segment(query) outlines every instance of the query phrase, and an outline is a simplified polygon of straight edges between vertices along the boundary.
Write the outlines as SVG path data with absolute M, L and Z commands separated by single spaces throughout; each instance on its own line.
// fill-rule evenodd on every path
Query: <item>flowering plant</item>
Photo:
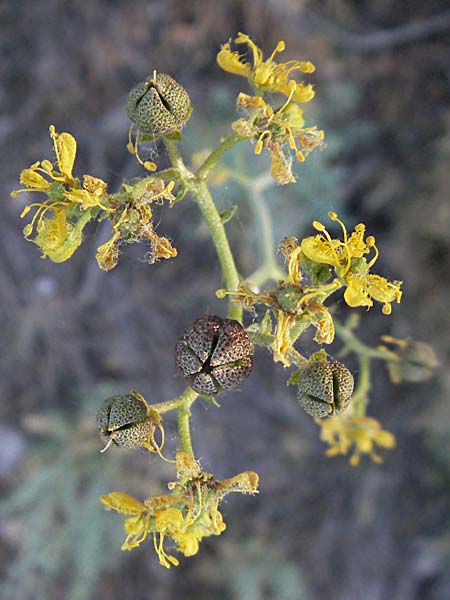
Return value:
M 190 407 L 201 396 L 217 408 L 216 395 L 241 387 L 252 371 L 254 346 L 267 348 L 285 369 L 295 367 L 287 382 L 296 387 L 299 404 L 321 428 L 321 439 L 329 445 L 327 456 L 351 453 L 350 465 L 357 466 L 363 453 L 380 463 L 376 448 L 394 448 L 396 438 L 367 413 L 372 359 L 384 360 L 393 381 L 417 381 L 429 377 L 437 362 L 432 349 L 420 342 L 383 337 L 384 344 L 372 349 L 354 335 L 359 319 L 354 316 L 343 324 L 336 318 L 332 301 L 341 295 L 350 309 L 382 303 L 382 313 L 390 316 L 393 304 L 402 301 L 402 284 L 372 272 L 380 254 L 373 235 L 367 235 L 364 223 L 357 224 L 351 234 L 335 212 L 328 212 L 328 218 L 339 226 L 340 235 L 332 233 L 318 220 L 311 224 L 317 233 L 304 238 L 284 237 L 278 247 L 285 266 L 278 265 L 272 245 L 267 239 L 267 260 L 254 274 L 244 278 L 238 273 L 225 228 L 234 211 L 219 214 L 208 185 L 221 158 L 237 144 L 252 143 L 256 156 L 267 150 L 271 157 L 270 174 L 279 185 L 294 184 L 293 161 L 303 163 L 311 151 L 324 148 L 325 132 L 312 125 L 305 126 L 304 106 L 315 97 L 314 85 L 295 79 L 293 74 L 312 75 L 316 69 L 310 61 L 275 61 L 286 46 L 281 40 L 268 59 L 247 35 L 240 33 L 233 42 L 247 46 L 252 60 L 231 49 L 231 42 L 222 45 L 216 60 L 224 71 L 247 79 L 252 93 L 239 93 L 236 108 L 243 115 L 231 124 L 231 133 L 194 168 L 188 167 L 180 152 L 181 132 L 192 111 L 187 91 L 170 76 L 155 72 L 131 91 L 126 105 L 131 124 L 127 148 L 149 174 L 139 179 L 124 182 L 116 193 L 109 192 L 107 183 L 88 173 L 81 180 L 73 175 L 77 144 L 73 135 L 50 128 L 56 161 L 41 160 L 20 172 L 22 188 L 11 195 L 38 193 L 46 198 L 26 204 L 22 218 L 34 213 L 22 233 L 40 248 L 43 256 L 57 263 L 68 260 L 83 242 L 83 230 L 90 221 L 110 221 L 112 237 L 97 249 L 98 266 L 107 272 L 117 266 L 124 245 L 144 240 L 149 246 L 148 261 L 176 258 L 178 252 L 169 239 L 156 233 L 152 206 L 165 202 L 176 210 L 176 204 L 189 196 L 198 205 L 207 226 L 222 270 L 223 285 L 215 294 L 228 302 L 226 319 L 209 314 L 196 319 L 180 337 L 175 350 L 176 365 L 188 384 L 180 397 L 151 405 L 137 392 L 107 398 L 97 414 L 97 424 L 106 447 L 143 448 L 175 465 L 176 481 L 168 484 L 169 493 L 140 501 L 119 490 L 100 497 L 106 508 L 126 515 L 124 550 L 132 550 L 151 534 L 159 561 L 165 567 L 178 564 L 178 559 L 166 551 L 164 544 L 169 538 L 178 552 L 188 557 L 197 553 L 201 539 L 222 533 L 226 527 L 218 506 L 227 493 L 257 494 L 259 475 L 249 470 L 222 481 L 203 471 L 194 453 L 190 433 Z M 143 142 L 160 139 L 165 146 L 172 166 L 161 171 L 154 162 L 141 160 L 140 152 Z M 165 457 L 163 414 L 177 412 L 179 441 L 175 459 Z M 344 343 L 342 354 L 355 353 L 359 365 L 357 385 L 349 369 L 323 349 L 337 337 Z M 310 356 L 303 356 L 296 347 L 298 339 L 312 326 L 315 342 L 322 347 Z M 244 327 L 243 310 L 253 313 L 253 323 Z

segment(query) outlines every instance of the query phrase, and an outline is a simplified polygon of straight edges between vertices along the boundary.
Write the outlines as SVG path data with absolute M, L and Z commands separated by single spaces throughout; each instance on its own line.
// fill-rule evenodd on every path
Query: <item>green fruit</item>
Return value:
M 136 394 L 131 393 L 128 395 L 117 395 L 105 400 L 97 415 L 97 425 L 102 439 L 109 444 L 111 442 L 119 446 L 129 448 L 133 448 L 142 446 L 147 443 L 154 429 L 154 425 L 151 418 L 149 418 L 146 402 Z
M 133 88 L 128 95 L 127 102 L 127 113 L 131 121 L 136 124 L 141 131 L 152 135 L 156 137 L 176 131 L 181 130 L 189 118 L 192 111 L 189 97 L 185 89 L 167 74 L 156 74 Z
M 340 414 L 347 408 L 350 402 L 354 386 L 354 380 L 352 374 L 343 364 L 336 361 L 312 361 L 301 373 L 299 377 L 297 397 L 300 404 L 305 411 L 312 416 L 321 418 Z

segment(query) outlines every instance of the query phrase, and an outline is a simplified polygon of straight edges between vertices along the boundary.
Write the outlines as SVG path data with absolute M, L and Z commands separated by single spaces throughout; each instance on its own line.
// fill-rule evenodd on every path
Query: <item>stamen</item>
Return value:
M 284 51 L 285 49 L 285 42 L 280 40 L 270 56 L 267 62 L 272 62 L 276 54 Z
M 343 245 L 347 260 L 345 265 L 344 274 L 346 274 L 350 268 L 351 264 L 351 256 L 350 251 L 348 247 L 348 237 L 346 228 L 344 224 L 338 217 L 337 213 L 333 211 L 329 211 L 328 215 L 330 219 L 339 223 L 342 229 L 343 233 L 344 243 Z
M 377 260 L 379 256 L 379 252 L 377 247 L 375 243 L 375 239 L 373 236 L 369 236 L 366 240 L 366 243 L 369 247 L 374 248 L 375 254 L 368 264 L 368 269 L 369 269 L 374 265 Z

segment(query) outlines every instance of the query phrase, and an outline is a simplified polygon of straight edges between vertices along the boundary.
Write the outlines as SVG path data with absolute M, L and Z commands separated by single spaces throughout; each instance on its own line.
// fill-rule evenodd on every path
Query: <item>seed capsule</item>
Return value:
M 216 316 L 206 315 L 196 320 L 184 333 L 176 344 L 175 357 L 177 366 L 192 388 L 200 394 L 215 395 L 226 390 L 231 390 L 239 387 L 252 370 L 253 358 L 253 346 L 245 330 L 237 321 L 230 319 L 222 319 Z
M 147 410 L 147 405 L 143 399 L 137 394 L 132 392 L 128 395 L 117 395 L 106 399 L 97 414 L 97 425 L 102 439 L 107 443 L 107 447 L 112 443 L 122 447 L 133 448 L 145 445 L 151 436 L 155 428 L 153 421 Z
M 191 106 L 189 97 L 185 89 L 171 77 L 166 74 L 156 74 L 133 88 L 128 95 L 127 102 L 127 113 L 129 117 L 139 128 L 143 132 L 158 136 L 182 129 L 189 118 L 191 113 Z
M 343 364 L 336 361 L 321 361 L 312 361 L 302 372 L 299 379 L 297 396 L 300 404 L 307 413 L 314 417 L 320 418 L 337 415 L 344 411 L 349 405 L 353 391 L 354 385 L 354 380 L 352 374 Z

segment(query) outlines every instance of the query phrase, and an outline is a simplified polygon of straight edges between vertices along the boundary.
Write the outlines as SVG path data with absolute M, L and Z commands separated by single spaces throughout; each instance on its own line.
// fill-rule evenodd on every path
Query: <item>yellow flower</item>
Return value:
M 392 310 L 391 303 L 395 301 L 399 303 L 402 297 L 401 282 L 397 281 L 391 282 L 376 274 L 369 274 L 379 255 L 374 236 L 365 237 L 365 226 L 359 223 L 352 234 L 348 236 L 346 228 L 334 212 L 328 212 L 330 219 L 339 223 L 343 232 L 343 241 L 332 238 L 322 223 L 315 221 L 312 226 L 321 233 L 316 236 L 305 238 L 301 244 L 301 251 L 306 258 L 315 263 L 324 264 L 332 266 L 338 278 L 346 287 L 344 299 L 350 307 L 365 306 L 369 308 L 373 305 L 373 300 L 383 303 L 382 313 L 390 314 Z M 374 257 L 369 262 L 364 256 L 374 250 Z
M 243 60 L 238 52 L 232 52 L 230 43 L 223 44 L 217 56 L 217 62 L 222 69 L 233 74 L 239 75 L 247 78 L 251 86 L 267 92 L 278 92 L 291 97 L 294 102 L 309 102 L 314 96 L 314 91 L 311 84 L 299 83 L 290 78 L 293 72 L 298 71 L 305 74 L 309 74 L 315 71 L 314 65 L 309 61 L 290 60 L 284 63 L 277 63 L 274 59 L 277 54 L 284 51 L 285 43 L 280 41 L 268 59 L 264 60 L 262 51 L 256 45 L 248 35 L 239 33 L 234 42 L 238 44 L 246 44 L 252 53 L 253 59 L 251 65 L 247 60 Z M 294 89 L 291 95 L 292 85 Z
M 166 537 L 171 538 L 175 544 L 177 550 L 185 556 L 194 556 L 198 551 L 201 540 L 212 535 L 219 535 L 227 528 L 218 509 L 219 503 L 227 493 L 236 492 L 247 494 L 257 494 L 258 478 L 256 473 L 247 471 L 222 481 L 216 481 L 211 474 L 203 472 L 193 456 L 179 451 L 176 457 L 177 481 L 169 484 L 170 494 L 151 497 L 143 503 L 121 492 L 113 492 L 100 498 L 107 510 L 115 510 L 130 517 L 125 520 L 124 526 L 127 536 L 121 550 L 130 550 L 144 541 L 149 533 L 153 533 L 154 547 L 161 565 L 167 568 L 179 564 L 178 559 L 166 552 L 164 545 Z
M 249 120 L 239 119 L 232 124 L 233 130 L 241 136 L 256 141 L 255 154 L 259 155 L 264 147 L 268 149 L 272 157 L 271 173 L 275 180 L 282 185 L 295 182 L 296 180 L 292 172 L 292 153 L 296 156 L 297 161 L 303 162 L 308 154 L 314 149 L 323 145 L 324 133 L 315 127 L 304 128 L 303 110 L 292 100 L 295 90 L 295 84 L 291 83 L 291 91 L 285 103 L 279 108 L 275 110 L 260 97 L 247 95 L 242 93 L 238 96 L 237 109 L 243 110 L 249 113 Z
M 359 466 L 361 454 L 368 454 L 375 463 L 382 463 L 382 458 L 375 451 L 376 446 L 388 449 L 395 447 L 395 438 L 391 432 L 382 429 L 380 423 L 375 419 L 370 417 L 341 415 L 327 419 L 315 419 L 315 421 L 321 428 L 321 439 L 331 447 L 326 451 L 326 456 L 347 455 L 353 446 L 353 452 L 349 461 L 352 466 Z
M 12 193 L 13 198 L 22 192 L 33 192 L 44 193 L 47 197 L 44 201 L 27 204 L 20 217 L 25 217 L 32 209 L 36 209 L 31 221 L 24 229 L 24 236 L 29 240 L 36 226 L 37 234 L 33 241 L 43 250 L 43 255 L 58 263 L 69 259 L 82 241 L 82 229 L 91 218 L 90 209 L 111 210 L 103 204 L 107 199 L 107 185 L 102 180 L 85 174 L 83 185 L 72 175 L 77 146 L 75 138 L 69 133 L 58 134 L 52 124 L 50 128 L 50 135 L 53 141 L 56 163 L 52 164 L 49 160 L 39 161 L 21 172 L 20 181 L 25 187 Z
M 82 242 L 82 232 L 85 225 L 91 218 L 90 212 L 86 212 L 73 224 L 67 221 L 67 209 L 65 206 L 53 209 L 53 214 L 52 218 L 44 218 L 40 223 L 42 224 L 36 237 L 32 241 L 43 251 L 43 258 L 49 257 L 54 263 L 60 263 L 69 259 Z

